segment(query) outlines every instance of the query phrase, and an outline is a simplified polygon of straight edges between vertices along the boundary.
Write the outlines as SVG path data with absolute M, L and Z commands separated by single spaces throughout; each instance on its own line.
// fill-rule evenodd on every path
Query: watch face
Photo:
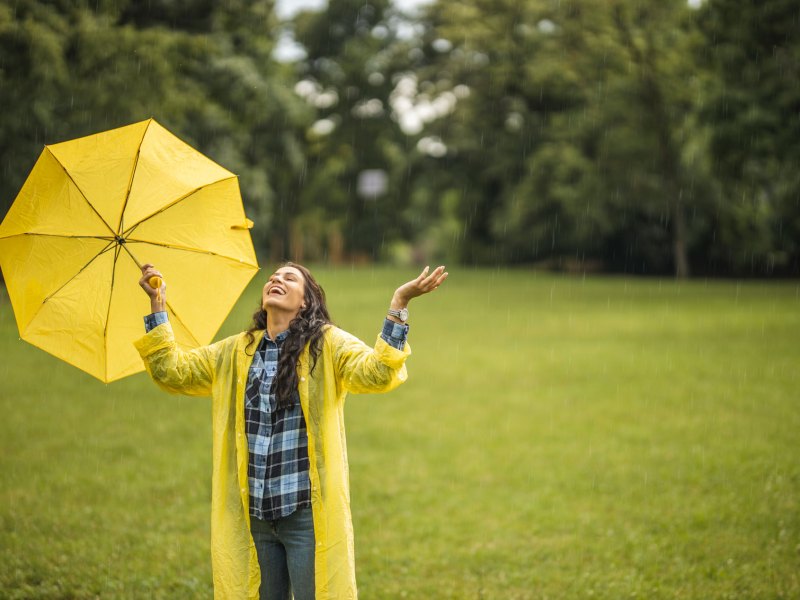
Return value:
M 400 320 L 404 322 L 408 320 L 408 317 L 409 313 L 407 308 L 404 308 L 400 310 Z

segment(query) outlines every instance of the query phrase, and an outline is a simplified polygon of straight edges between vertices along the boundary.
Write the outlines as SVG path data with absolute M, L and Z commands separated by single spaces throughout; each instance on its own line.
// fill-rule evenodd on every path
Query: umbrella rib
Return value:
M 103 218 L 97 210 L 88 199 L 84 193 L 74 180 L 72 176 L 63 164 L 59 160 L 53 152 L 48 149 L 50 154 L 59 165 L 81 195 L 92 210 L 109 230 L 112 235 L 116 235 L 114 231 L 108 223 Z
M 147 244 L 170 249 L 196 253 L 209 255 L 240 263 L 244 262 L 239 259 L 215 252 L 207 250 L 202 250 L 194 248 L 165 243 L 155 242 L 143 240 L 135 240 L 130 239 L 126 240 L 127 244 L 136 243 Z
M 197 340 L 191 331 L 184 323 L 175 311 L 171 304 L 167 301 L 167 307 L 174 317 L 180 324 L 183 329 L 186 333 L 191 339 L 196 348 L 201 346 L 200 342 Z
M 194 189 L 165 206 L 153 213 L 142 219 L 130 227 L 123 233 L 121 235 L 126 239 L 133 231 L 138 226 L 148 220 L 160 214 L 196 193 L 209 186 L 212 185 L 233 179 L 237 179 L 237 175 L 232 175 L 232 176 L 204 184 Z
M 116 271 L 116 266 L 120 251 L 120 244 L 114 244 L 114 259 L 112 267 L 111 282 L 109 293 L 109 298 L 103 333 L 103 356 L 105 368 L 105 379 L 108 379 L 108 338 L 107 334 L 113 295 Z
M 50 294 L 42 300 L 42 304 L 46 303 L 48 300 L 54 296 L 62 289 L 72 281 L 94 262 L 95 260 L 110 249 L 116 246 L 114 242 L 110 243 L 97 254 L 90 260 L 69 279 L 56 290 Z
M 140 156 L 142 144 L 152 122 L 150 118 L 138 146 L 126 193 L 121 212 L 119 225 L 117 229 L 118 233 L 122 231 L 125 212 L 130 195 L 133 181 L 138 165 L 138 161 Z
M 37 232 L 21 232 L 19 233 L 7 236 L 0 236 L 0 239 L 9 239 L 18 236 L 30 236 L 51 237 L 67 239 L 95 239 L 110 242 L 116 241 L 114 236 L 75 235 L 43 233 Z

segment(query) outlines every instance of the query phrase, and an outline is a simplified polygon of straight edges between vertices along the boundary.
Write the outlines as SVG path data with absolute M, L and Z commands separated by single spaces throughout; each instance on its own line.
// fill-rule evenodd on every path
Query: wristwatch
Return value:
M 399 310 L 390 308 L 388 311 L 388 315 L 399 319 L 402 323 L 406 323 L 409 317 L 409 313 L 407 308 L 403 308 Z

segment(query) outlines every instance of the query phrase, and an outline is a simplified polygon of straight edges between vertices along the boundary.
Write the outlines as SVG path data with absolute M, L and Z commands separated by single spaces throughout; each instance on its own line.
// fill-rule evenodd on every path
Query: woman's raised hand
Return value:
M 142 276 L 138 283 L 151 299 L 151 304 L 152 312 L 158 312 L 166 310 L 166 285 L 162 274 L 151 264 L 148 263 L 141 266 Z M 160 287 L 154 287 L 158 281 L 161 283 Z M 157 281 L 153 281 L 156 277 Z
M 431 292 L 437 289 L 446 279 L 448 275 L 444 266 L 439 266 L 431 272 L 427 265 L 420 275 L 416 278 L 398 287 L 393 296 L 391 306 L 393 308 L 403 308 L 414 298 Z

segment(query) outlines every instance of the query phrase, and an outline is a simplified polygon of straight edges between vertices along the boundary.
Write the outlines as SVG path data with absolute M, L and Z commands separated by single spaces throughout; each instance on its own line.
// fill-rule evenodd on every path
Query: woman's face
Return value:
M 273 273 L 264 287 L 262 294 L 262 308 L 267 311 L 276 309 L 297 315 L 305 305 L 305 278 L 299 270 L 293 267 L 281 267 Z

